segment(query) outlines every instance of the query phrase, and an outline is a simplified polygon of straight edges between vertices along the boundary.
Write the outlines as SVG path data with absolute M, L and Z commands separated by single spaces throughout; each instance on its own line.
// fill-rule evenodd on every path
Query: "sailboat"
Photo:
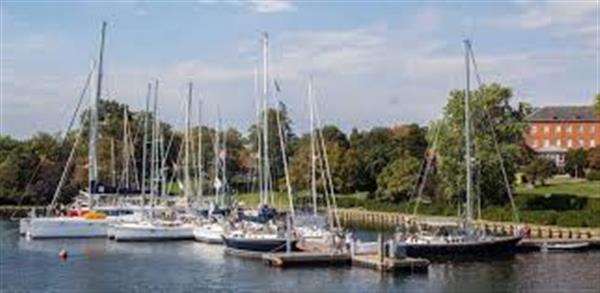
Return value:
M 191 223 L 187 223 L 178 218 L 178 212 L 171 210 L 169 214 L 162 218 L 157 217 L 153 211 L 148 218 L 138 222 L 117 224 L 112 227 L 111 233 L 115 241 L 158 241 L 181 240 L 189 240 L 193 239 L 193 227 Z M 158 82 L 156 82 L 154 96 L 154 120 L 152 134 L 151 160 L 152 164 L 151 173 L 151 188 L 150 192 L 152 196 L 151 201 L 154 207 L 158 194 L 163 195 L 164 185 L 165 181 L 163 167 L 164 158 L 159 155 L 162 151 L 160 133 L 160 124 L 157 114 L 158 92 Z M 191 182 L 189 174 L 190 132 L 189 114 L 191 105 L 192 89 L 192 85 L 190 82 L 187 101 L 186 124 L 185 130 L 184 147 L 185 156 L 184 161 L 184 198 L 189 208 Z
M 309 109 L 310 130 L 310 157 L 311 167 L 310 192 L 312 200 L 312 214 L 297 216 L 295 223 L 295 230 L 302 239 L 303 242 L 317 242 L 321 244 L 331 244 L 335 235 L 332 231 L 336 229 L 335 224 L 340 222 L 335 219 L 336 212 L 335 209 L 335 195 L 333 191 L 333 185 L 330 176 L 329 164 L 326 151 L 324 138 L 322 134 L 322 130 L 313 91 L 312 76 L 308 81 L 307 97 Z M 319 166 L 319 173 L 323 184 L 322 188 L 327 208 L 327 213 L 323 215 L 318 214 L 317 187 L 317 161 Z
M 206 217 L 199 217 L 193 232 L 195 240 L 201 242 L 212 244 L 223 244 L 222 236 L 225 232 L 225 227 L 227 223 L 225 219 L 226 210 L 220 208 L 224 208 L 218 204 L 224 201 L 220 195 L 221 188 L 226 191 L 227 182 L 225 173 L 226 163 L 225 165 L 226 155 L 225 140 L 224 138 L 221 146 L 219 137 L 220 135 L 220 121 L 218 126 L 215 130 L 215 142 L 214 146 L 215 152 L 215 180 L 214 184 L 215 190 L 215 201 L 209 203 L 209 207 L 206 213 Z M 199 102 L 198 151 L 198 164 L 197 168 L 198 176 L 197 188 L 198 198 L 202 200 L 203 194 L 203 170 L 202 137 L 202 109 L 201 102 Z M 221 179 L 218 178 L 221 173 Z M 220 116 L 217 120 L 220 120 Z
M 523 234 L 518 232 L 517 235 L 505 236 L 499 236 L 487 235 L 482 231 L 475 230 L 473 227 L 473 212 L 471 163 L 472 163 L 471 147 L 470 120 L 470 68 L 472 57 L 471 45 L 469 40 L 465 40 L 466 81 L 465 94 L 465 109 L 464 113 L 465 117 L 465 137 L 466 153 L 465 157 L 466 165 L 466 209 L 464 221 L 460 230 L 456 234 L 444 235 L 434 235 L 410 234 L 400 233 L 396 235 L 397 241 L 393 250 L 396 256 L 402 257 L 406 256 L 415 257 L 435 258 L 440 257 L 467 257 L 490 256 L 509 255 L 515 253 L 517 245 L 523 238 Z
M 55 208 L 62 186 L 66 180 L 69 168 L 73 160 L 75 151 L 77 147 L 84 128 L 81 126 L 68 158 L 66 165 L 51 203 L 45 217 L 38 217 L 34 214 L 20 221 L 20 232 L 32 239 L 51 238 L 106 237 L 109 224 L 124 216 L 129 217 L 137 212 L 135 205 L 115 205 L 116 194 L 111 192 L 115 188 L 106 187 L 98 181 L 97 147 L 98 125 L 98 104 L 101 98 L 102 88 L 104 43 L 107 23 L 102 23 L 95 95 L 92 99 L 89 114 L 89 172 L 88 189 L 80 191 L 80 195 L 75 200 L 67 209 L 65 215 L 52 216 L 51 214 Z M 85 95 L 85 91 L 81 94 L 81 100 Z
M 256 219 L 265 219 L 266 223 L 260 223 L 252 221 L 241 221 L 227 233 L 222 236 L 225 246 L 229 248 L 261 252 L 273 252 L 291 250 L 296 248 L 297 239 L 291 235 L 292 226 L 293 204 L 291 197 L 291 189 L 289 183 L 289 178 L 286 177 L 290 207 L 290 213 L 283 215 L 286 220 L 281 219 L 281 215 L 273 214 L 274 218 L 265 216 L 263 212 L 269 213 L 268 202 L 273 199 L 271 171 L 269 159 L 268 138 L 268 105 L 269 89 L 268 60 L 268 36 L 265 32 L 262 37 L 263 85 L 262 97 L 257 102 L 257 126 L 262 123 L 262 129 L 258 133 L 258 139 L 259 153 L 258 158 L 261 204 Z M 280 140 L 284 161 L 284 168 L 287 169 L 285 149 L 280 129 Z M 261 104 L 263 109 L 258 110 Z M 262 111 L 262 117 L 258 114 Z

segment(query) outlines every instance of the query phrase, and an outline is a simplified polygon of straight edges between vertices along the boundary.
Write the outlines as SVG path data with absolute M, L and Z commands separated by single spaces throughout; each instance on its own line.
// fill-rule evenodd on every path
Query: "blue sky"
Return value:
M 500 82 L 515 89 L 516 101 L 526 101 L 536 105 L 561 104 L 590 104 L 594 94 L 600 91 L 598 23 L 600 3 L 594 0 L 561 2 L 454 2 L 268 1 L 112 2 L 1 2 L 1 78 L 0 133 L 24 138 L 38 131 L 57 132 L 65 127 L 91 63 L 97 54 L 99 29 L 102 19 L 109 22 L 106 55 L 106 83 L 103 96 L 130 104 L 135 109 L 142 109 L 147 81 L 157 78 L 161 81 L 161 117 L 180 126 L 185 82 L 194 81 L 206 105 L 206 121 L 213 121 L 218 106 L 227 125 L 247 129 L 254 117 L 254 69 L 257 63 L 259 32 L 268 31 L 271 37 L 271 73 L 282 82 L 282 98 L 289 106 L 297 132 L 305 131 L 307 123 L 306 84 L 309 73 L 314 76 L 321 114 L 325 122 L 338 124 L 347 130 L 354 126 L 364 129 L 374 126 L 414 122 L 425 124 L 439 116 L 449 91 L 464 85 L 462 41 L 465 37 L 472 38 L 483 80 Z

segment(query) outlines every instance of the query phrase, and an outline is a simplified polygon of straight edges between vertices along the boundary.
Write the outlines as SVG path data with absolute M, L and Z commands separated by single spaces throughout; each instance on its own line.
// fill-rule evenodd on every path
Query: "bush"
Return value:
M 524 207 L 527 210 L 553 210 L 557 211 L 574 210 L 581 210 L 586 206 L 588 198 L 570 195 L 558 194 L 553 194 L 555 195 L 545 196 L 540 195 L 526 199 Z
M 525 222 L 530 223 L 545 225 L 557 225 L 558 212 L 554 211 L 549 211 L 523 211 L 521 214 L 521 221 Z
M 592 170 L 587 174 L 586 179 L 590 181 L 600 181 L 600 170 Z

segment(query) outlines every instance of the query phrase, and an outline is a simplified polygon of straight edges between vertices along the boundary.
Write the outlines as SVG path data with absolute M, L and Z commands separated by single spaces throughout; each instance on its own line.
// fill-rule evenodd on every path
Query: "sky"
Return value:
M 255 118 L 255 72 L 260 60 L 260 34 L 267 31 L 270 37 L 270 75 L 278 80 L 281 88 L 280 98 L 288 107 L 296 133 L 308 129 L 307 82 L 311 75 L 322 123 L 335 124 L 347 131 L 354 127 L 361 129 L 408 123 L 425 124 L 441 116 L 449 91 L 465 87 L 463 39 L 471 38 L 482 79 L 486 82 L 499 82 L 514 89 L 515 102 L 528 102 L 535 106 L 591 104 L 596 93 L 600 92 L 600 1 L 424 1 L 182 1 L 178 2 L 146 1 L 109 2 L 105 1 L 70 2 L 5 1 L 1 3 L 0 134 L 26 138 L 40 131 L 57 133 L 66 127 L 88 73 L 98 54 L 100 25 L 104 19 L 108 22 L 105 58 L 105 77 L 102 97 L 129 104 L 135 110 L 144 109 L 147 82 L 160 79 L 160 118 L 182 128 L 186 82 L 194 82 L 195 100 L 203 99 L 203 122 L 213 124 L 219 111 L 225 125 L 246 130 Z

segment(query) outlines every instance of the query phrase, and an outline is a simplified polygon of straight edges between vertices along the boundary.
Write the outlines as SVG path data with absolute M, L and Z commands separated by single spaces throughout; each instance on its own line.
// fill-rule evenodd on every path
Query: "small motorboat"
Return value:
M 544 243 L 540 246 L 540 250 L 543 252 L 559 252 L 564 251 L 562 252 L 575 251 L 579 251 L 587 249 L 590 245 L 590 243 L 588 242 L 576 242 L 572 243 Z

